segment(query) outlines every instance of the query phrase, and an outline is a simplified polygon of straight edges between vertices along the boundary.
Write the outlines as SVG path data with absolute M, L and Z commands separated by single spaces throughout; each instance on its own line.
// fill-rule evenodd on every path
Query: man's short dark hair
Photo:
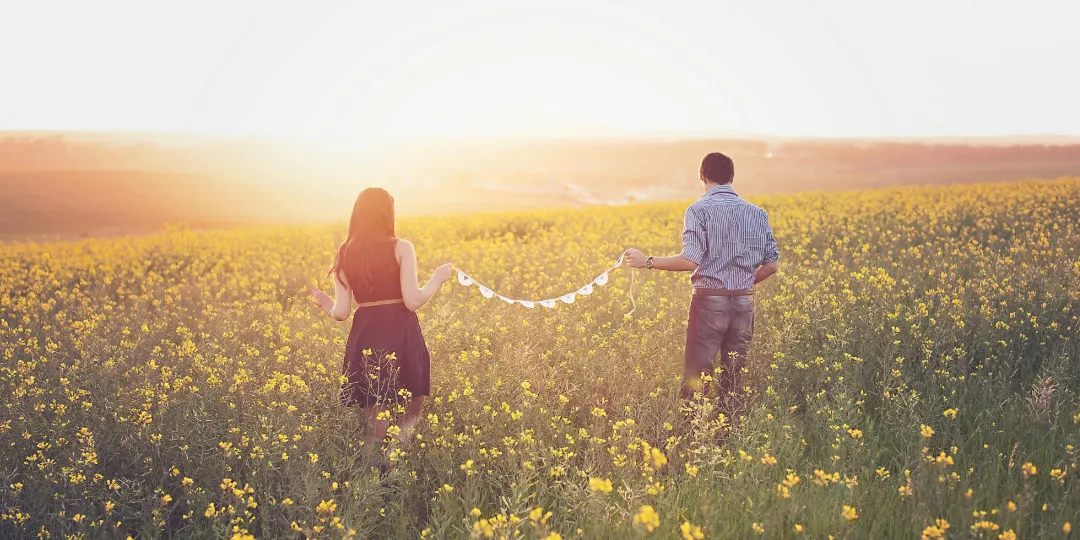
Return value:
M 706 155 L 701 164 L 700 170 L 700 174 L 703 179 L 709 182 L 717 184 L 728 184 L 732 182 L 734 177 L 734 165 L 732 159 L 722 153 L 716 152 Z

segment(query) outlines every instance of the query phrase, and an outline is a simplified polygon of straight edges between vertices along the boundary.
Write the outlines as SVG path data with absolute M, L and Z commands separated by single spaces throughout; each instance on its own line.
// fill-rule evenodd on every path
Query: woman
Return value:
M 347 238 L 340 246 L 328 276 L 334 276 L 335 298 L 331 298 L 320 290 L 312 289 L 311 296 L 316 305 L 338 322 L 348 319 L 354 298 L 357 305 L 346 347 L 343 370 L 347 380 L 343 385 L 341 398 L 344 405 L 362 407 L 368 420 L 367 448 L 384 439 L 389 425 L 388 414 L 380 415 L 388 406 L 404 400 L 406 413 L 401 425 L 400 440 L 407 442 L 418 423 L 424 396 L 430 395 L 430 357 L 415 311 L 427 303 L 442 285 L 451 278 L 451 265 L 447 263 L 439 267 L 423 287 L 418 286 L 416 254 L 411 243 L 395 236 L 394 200 L 388 192 L 379 188 L 367 188 L 358 195 L 353 208 Z

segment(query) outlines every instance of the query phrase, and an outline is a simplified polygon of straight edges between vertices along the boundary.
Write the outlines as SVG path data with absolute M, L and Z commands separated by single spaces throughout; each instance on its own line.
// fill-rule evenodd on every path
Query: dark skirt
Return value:
M 359 308 L 354 312 L 344 360 L 343 372 L 347 379 L 342 386 L 341 399 L 345 406 L 367 407 L 376 404 L 383 405 L 395 403 L 410 397 L 430 395 L 430 355 L 423 337 L 417 315 L 402 303 Z

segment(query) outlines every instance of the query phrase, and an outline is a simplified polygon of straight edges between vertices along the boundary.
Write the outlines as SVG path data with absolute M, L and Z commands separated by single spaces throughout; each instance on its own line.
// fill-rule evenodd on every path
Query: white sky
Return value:
M 261 133 L 381 138 L 427 136 L 628 135 L 743 132 L 808 136 L 915 136 L 1055 134 L 1080 135 L 1080 2 L 920 0 L 669 1 L 412 2 L 364 1 L 105 1 L 0 0 L 0 130 L 27 129 Z

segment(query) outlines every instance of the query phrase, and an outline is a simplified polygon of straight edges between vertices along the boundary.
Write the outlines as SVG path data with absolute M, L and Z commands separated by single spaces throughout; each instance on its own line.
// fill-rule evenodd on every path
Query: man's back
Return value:
M 778 260 L 778 252 L 766 212 L 737 195 L 730 185 L 720 185 L 714 187 L 687 209 L 684 219 L 683 248 L 682 256 L 699 265 L 692 277 L 693 288 L 737 290 L 751 289 L 754 284 L 757 267 Z

